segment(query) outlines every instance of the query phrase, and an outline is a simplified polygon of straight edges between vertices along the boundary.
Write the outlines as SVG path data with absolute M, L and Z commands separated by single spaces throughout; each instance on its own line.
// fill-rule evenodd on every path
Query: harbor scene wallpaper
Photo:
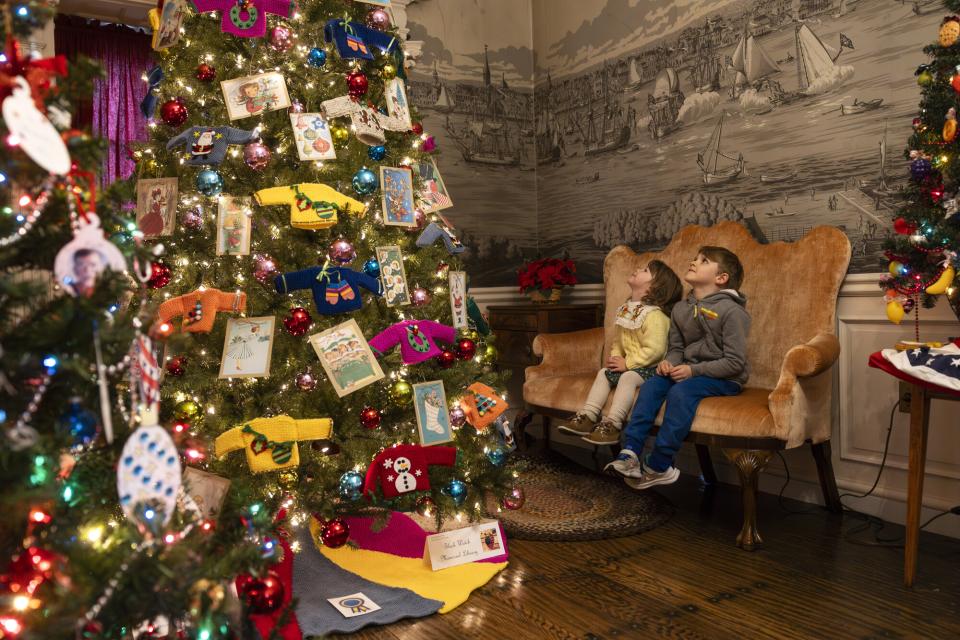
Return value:
M 908 171 L 903 153 L 920 97 L 913 70 L 927 59 L 921 48 L 935 39 L 943 11 L 940 2 L 902 2 L 898 0 L 532 0 L 529 25 L 506 23 L 495 2 L 423 0 L 410 7 L 411 39 L 420 39 L 418 20 L 437 38 L 424 38 L 424 54 L 412 76 L 412 96 L 444 152 L 437 162 L 455 205 L 447 211 L 467 240 L 475 286 L 510 285 L 524 256 L 570 254 L 584 282 L 601 281 L 603 255 L 622 242 L 640 250 L 662 248 L 683 225 L 739 220 L 761 241 L 794 240 L 816 225 L 829 224 L 845 230 L 853 245 L 852 273 L 881 271 L 881 246 Z M 462 16 L 468 6 L 477 14 L 470 21 Z

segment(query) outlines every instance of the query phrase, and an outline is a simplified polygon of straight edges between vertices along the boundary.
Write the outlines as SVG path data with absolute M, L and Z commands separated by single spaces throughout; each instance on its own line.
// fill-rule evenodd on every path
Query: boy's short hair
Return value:
M 727 288 L 739 290 L 742 283 L 745 272 L 738 256 L 731 251 L 723 247 L 715 246 L 703 246 L 697 251 L 708 259 L 718 264 L 718 274 L 728 274 Z

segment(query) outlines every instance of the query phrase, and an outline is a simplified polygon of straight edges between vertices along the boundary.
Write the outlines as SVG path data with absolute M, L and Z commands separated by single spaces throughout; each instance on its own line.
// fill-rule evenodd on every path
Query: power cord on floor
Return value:
M 843 497 L 850 497 L 858 499 L 866 498 L 873 494 L 878 485 L 887 461 L 895 414 L 900 403 L 899 399 L 891 408 L 883 452 L 877 475 L 870 489 L 862 494 L 844 493 L 839 496 L 844 510 L 849 514 L 863 519 L 863 523 L 849 530 L 843 535 L 843 539 L 850 543 L 865 546 L 877 546 L 897 548 L 903 548 L 903 535 L 892 538 L 883 538 L 879 534 L 886 525 L 885 521 L 877 517 L 853 509 L 842 503 Z M 783 501 L 783 495 L 791 480 L 789 468 L 785 458 L 780 451 L 776 451 L 784 467 L 786 479 L 778 495 L 778 505 L 790 515 L 804 515 L 820 512 L 820 509 L 793 510 L 786 507 Z M 960 515 L 960 504 L 931 517 L 920 526 L 921 531 L 938 519 L 948 514 Z M 873 533 L 874 541 L 855 540 L 853 536 L 871 528 L 875 527 Z

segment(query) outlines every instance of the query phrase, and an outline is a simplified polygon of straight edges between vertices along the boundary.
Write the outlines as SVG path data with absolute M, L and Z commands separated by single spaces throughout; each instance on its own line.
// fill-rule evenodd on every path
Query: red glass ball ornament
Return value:
M 448 349 L 444 349 L 436 358 L 438 366 L 443 369 L 449 368 L 455 364 L 457 358 L 455 353 Z
M 272 154 L 268 147 L 258 140 L 248 144 L 244 147 L 243 158 L 246 165 L 255 171 L 262 171 L 269 163 Z
M 435 138 L 431 135 L 427 135 L 423 142 L 421 146 L 421 150 L 426 153 L 432 152 L 436 150 L 437 146 Z
M 290 310 L 289 315 L 283 321 L 284 327 L 289 334 L 296 337 L 304 335 L 309 329 L 312 323 L 312 319 L 308 311 L 302 307 L 295 307 Z
M 321 534 L 321 540 L 326 547 L 333 548 L 338 548 L 344 545 L 347 541 L 349 537 L 349 527 L 346 522 L 339 518 L 335 518 L 324 525 Z
M 413 305 L 418 307 L 426 305 L 430 303 L 432 298 L 429 292 L 425 289 L 418 286 L 411 291 L 411 301 Z
M 389 15 L 383 8 L 375 8 L 368 12 L 366 19 L 366 25 L 371 28 L 381 31 L 384 31 L 390 28 L 391 24 Z
M 960 93 L 960 74 L 954 74 L 951 79 L 951 86 L 956 92 Z
M 328 249 L 328 257 L 334 262 L 340 265 L 346 265 L 353 261 L 356 257 L 356 251 L 353 245 L 348 241 L 340 237 L 330 245 Z
M 367 406 L 362 409 L 360 415 L 360 420 L 363 427 L 369 430 L 376 429 L 381 424 L 382 414 L 377 408 Z
M 269 37 L 269 46 L 276 51 L 281 52 L 289 51 L 293 47 L 294 43 L 293 33 L 289 27 L 281 25 L 277 25 L 271 29 Z
M 435 503 L 432 497 L 425 495 L 417 499 L 416 504 L 416 510 L 419 515 L 424 516 L 430 516 L 436 511 Z
M 202 63 L 196 68 L 195 77 L 202 82 L 212 82 L 216 77 L 216 71 L 214 67 L 206 63 Z
M 184 356 L 176 356 L 167 361 L 166 366 L 166 370 L 168 374 L 175 377 L 179 377 L 183 375 L 185 371 L 185 367 L 187 363 L 187 358 Z
M 503 497 L 502 502 L 504 507 L 509 510 L 516 510 L 521 508 L 525 502 L 525 495 L 521 487 L 516 486 L 512 488 L 509 494 Z
M 423 132 L 423 128 L 422 123 L 418 122 L 412 124 L 411 130 L 414 134 L 420 136 Z
M 180 126 L 185 123 L 189 115 L 187 107 L 184 101 L 180 98 L 176 98 L 167 101 L 162 104 L 160 110 L 161 119 L 166 124 L 172 127 Z
M 277 262 L 269 254 L 254 254 L 254 278 L 262 285 L 269 286 L 274 278 L 278 273 L 279 268 Z
M 152 262 L 151 267 L 150 277 L 147 282 L 149 289 L 158 289 L 168 285 L 172 277 L 172 272 L 169 266 L 162 262 Z
M 356 70 L 347 74 L 348 95 L 356 101 L 367 93 L 369 85 L 367 77 L 362 71 Z
M 295 382 L 298 389 L 305 392 L 313 391 L 317 385 L 317 380 L 310 371 L 299 373 L 296 377 Z
M 445 273 L 449 268 L 449 264 L 443 261 L 437 263 L 436 269 L 436 273 L 441 274 Z
M 426 215 L 419 207 L 414 209 L 414 226 L 406 228 L 406 231 L 411 234 L 416 234 L 420 233 L 426 224 Z
M 241 593 L 245 600 L 249 609 L 253 613 L 271 613 L 281 606 L 285 592 L 284 586 L 278 575 L 271 570 L 264 578 L 251 578 L 242 583 Z
M 457 346 L 457 355 L 462 360 L 469 360 L 473 358 L 476 352 L 476 343 L 470 339 L 465 338 L 458 341 Z

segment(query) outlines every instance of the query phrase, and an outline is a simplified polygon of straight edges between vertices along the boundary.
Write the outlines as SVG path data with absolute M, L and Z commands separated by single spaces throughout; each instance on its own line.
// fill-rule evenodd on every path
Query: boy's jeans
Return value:
M 656 438 L 653 450 L 646 464 L 655 471 L 662 472 L 671 467 L 675 456 L 689 432 L 700 400 L 706 397 L 738 395 L 742 389 L 737 382 L 698 375 L 676 384 L 670 377 L 654 375 L 641 386 L 638 398 L 628 424 L 625 428 L 625 447 L 640 456 L 645 440 L 653 425 L 662 403 L 666 399 L 666 407 L 663 423 Z

